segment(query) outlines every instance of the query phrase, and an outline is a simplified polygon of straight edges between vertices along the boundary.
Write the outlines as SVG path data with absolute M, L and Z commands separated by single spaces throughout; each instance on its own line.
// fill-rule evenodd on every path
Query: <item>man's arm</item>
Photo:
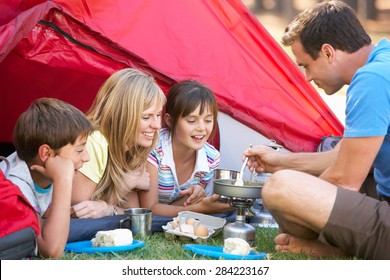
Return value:
M 376 137 L 343 138 L 340 144 L 340 149 L 336 161 L 327 169 L 319 177 L 338 186 L 353 190 L 358 191 L 371 169 L 375 158 L 379 151 L 384 139 L 384 136 L 378 136 Z
M 256 146 L 245 151 L 244 155 L 251 157 L 248 164 L 251 170 L 256 169 L 257 172 L 264 172 L 273 173 L 280 170 L 287 169 L 291 169 L 308 173 L 317 176 L 321 175 L 325 170 L 335 162 L 339 150 L 340 142 L 334 149 L 326 152 L 304 153 L 284 153 L 276 151 L 269 147 L 262 145 Z

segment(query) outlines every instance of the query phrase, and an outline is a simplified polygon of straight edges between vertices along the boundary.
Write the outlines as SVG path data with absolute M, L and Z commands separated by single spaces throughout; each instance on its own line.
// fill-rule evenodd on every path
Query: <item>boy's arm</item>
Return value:
M 68 238 L 70 223 L 71 197 L 72 187 L 72 182 L 74 171 L 74 166 L 73 161 L 56 156 L 54 157 L 49 157 L 46 162 L 44 167 L 35 165 L 31 167 L 32 170 L 36 170 L 53 179 L 53 194 L 51 208 L 47 218 L 45 222 L 40 221 L 41 225 L 40 234 L 37 239 L 39 252 L 43 257 L 58 258 L 62 256 Z

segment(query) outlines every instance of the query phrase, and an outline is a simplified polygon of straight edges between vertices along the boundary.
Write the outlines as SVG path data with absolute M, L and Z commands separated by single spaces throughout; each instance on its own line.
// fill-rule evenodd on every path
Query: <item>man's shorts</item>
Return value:
M 335 203 L 327 224 L 320 234 L 319 240 L 342 249 L 347 253 L 363 259 L 390 259 L 390 207 L 387 202 L 377 200 L 360 193 L 342 188 L 338 188 Z

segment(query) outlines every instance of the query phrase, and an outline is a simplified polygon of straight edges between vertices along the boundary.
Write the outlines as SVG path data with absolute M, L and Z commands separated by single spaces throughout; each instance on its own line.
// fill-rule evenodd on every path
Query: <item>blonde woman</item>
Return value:
M 87 149 L 91 158 L 90 162 L 76 173 L 73 183 L 72 202 L 74 215 L 79 218 L 96 218 L 123 214 L 124 209 L 131 207 L 139 207 L 138 190 L 148 190 L 150 183 L 149 175 L 145 168 L 147 159 L 157 140 L 161 126 L 161 115 L 166 99 L 164 94 L 155 81 L 153 77 L 141 71 L 128 68 L 114 73 L 101 87 L 87 115 L 96 129 L 92 135 L 87 138 Z

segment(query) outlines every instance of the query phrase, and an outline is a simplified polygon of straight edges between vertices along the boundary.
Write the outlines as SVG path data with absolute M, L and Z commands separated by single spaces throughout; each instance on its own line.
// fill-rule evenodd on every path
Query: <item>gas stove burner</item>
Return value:
M 223 231 L 224 239 L 231 237 L 241 238 L 247 241 L 252 247 L 256 247 L 255 236 L 256 231 L 254 226 L 266 225 L 269 223 L 272 225 L 277 225 L 270 214 L 263 209 L 261 197 L 261 191 L 264 184 L 270 175 L 266 173 L 259 174 L 255 180 L 245 181 L 243 185 L 236 186 L 235 183 L 238 177 L 239 172 L 230 170 L 216 170 L 214 177 L 214 192 L 220 195 L 220 201 L 228 202 L 232 206 L 237 208 L 237 214 L 235 222 L 225 226 Z M 258 210 L 258 212 L 252 211 L 254 210 Z M 252 226 L 252 221 L 254 222 Z
M 254 198 L 244 198 L 232 197 L 228 197 L 227 200 L 231 206 L 235 207 L 248 208 L 252 206 L 255 200 Z
M 256 199 L 254 198 L 250 198 L 234 197 L 227 197 L 230 201 L 235 202 L 249 203 L 253 203 Z
M 252 198 L 231 197 L 228 196 L 221 196 L 222 200 L 219 201 L 223 201 L 229 203 L 230 206 L 235 207 L 239 210 L 238 211 L 237 216 L 246 216 L 246 209 L 248 209 L 252 207 L 256 199 Z

